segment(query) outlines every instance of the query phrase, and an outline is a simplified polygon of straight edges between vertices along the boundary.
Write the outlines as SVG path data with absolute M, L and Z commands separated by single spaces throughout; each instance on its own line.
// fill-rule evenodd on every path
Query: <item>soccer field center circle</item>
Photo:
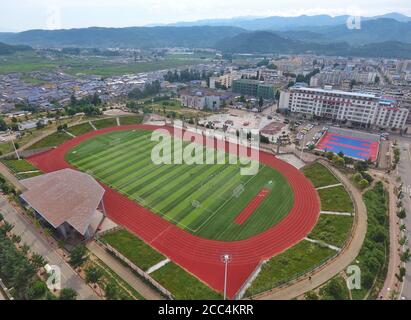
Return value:
M 106 191 L 104 198 L 105 209 L 108 217 L 134 234 L 216 290 L 222 292 L 224 288 L 224 265 L 221 260 L 222 255 L 231 254 L 231 261 L 229 265 L 229 280 L 227 286 L 227 294 L 233 298 L 261 262 L 283 252 L 305 238 L 312 230 L 318 221 L 320 210 L 320 202 L 317 192 L 311 183 L 298 169 L 266 152 L 259 151 L 259 162 L 274 169 L 286 178 L 294 194 L 294 204 L 289 213 L 279 222 L 267 230 L 244 240 L 230 242 L 206 239 L 194 235 L 182 229 L 134 201 L 103 184 Z M 98 135 L 116 131 L 144 129 L 152 131 L 163 127 L 148 125 L 131 125 L 108 128 L 91 132 L 68 141 L 56 148 L 46 152 L 35 155 L 27 159 L 42 171 L 47 173 L 68 168 L 76 169 L 65 158 L 66 154 L 81 143 Z M 172 127 L 167 127 L 168 131 L 173 132 Z M 225 150 L 229 150 L 227 142 Z

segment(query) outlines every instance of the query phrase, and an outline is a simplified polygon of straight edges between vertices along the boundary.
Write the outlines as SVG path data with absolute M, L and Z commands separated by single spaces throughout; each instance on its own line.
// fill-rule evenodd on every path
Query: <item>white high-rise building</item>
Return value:
M 324 89 L 303 87 L 292 87 L 287 91 L 281 92 L 279 108 L 283 110 L 288 110 L 293 113 L 297 113 L 304 114 L 310 117 L 314 117 L 347 122 L 354 124 L 364 125 L 372 127 L 391 128 L 401 129 L 405 126 L 409 111 L 405 108 L 401 108 L 392 100 L 385 99 L 375 94 L 362 93 L 333 90 L 332 87 L 325 87 Z

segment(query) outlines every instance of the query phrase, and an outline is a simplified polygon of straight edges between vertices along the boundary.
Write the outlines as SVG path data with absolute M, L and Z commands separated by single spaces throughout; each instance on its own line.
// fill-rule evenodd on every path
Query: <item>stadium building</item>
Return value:
M 293 113 L 298 113 L 308 116 L 350 123 L 354 125 L 364 126 L 378 128 L 388 128 L 403 129 L 406 123 L 409 111 L 399 106 L 396 101 L 381 97 L 375 94 L 348 92 L 338 90 L 334 90 L 330 87 L 325 87 L 324 89 L 295 86 L 286 91 L 281 91 L 279 106 L 280 110 L 288 110 Z
M 52 229 L 61 237 L 66 240 L 86 240 L 93 237 L 101 224 L 105 216 L 103 198 L 105 191 L 96 180 L 87 174 L 70 169 L 66 169 L 27 179 L 20 181 L 27 190 L 22 193 L 20 197 L 25 205 L 33 210 L 40 221 L 44 224 Z

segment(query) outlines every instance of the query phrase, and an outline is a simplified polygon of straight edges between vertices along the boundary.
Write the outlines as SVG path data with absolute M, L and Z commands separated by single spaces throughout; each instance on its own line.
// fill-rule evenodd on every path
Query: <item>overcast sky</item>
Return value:
M 140 26 L 155 23 L 170 23 L 180 21 L 189 21 L 212 18 L 229 18 L 239 16 L 267 16 L 274 15 L 287 16 L 323 14 L 337 15 L 344 14 L 369 16 L 382 14 L 390 12 L 398 12 L 411 16 L 411 9 L 410 0 L 268 0 L 0 0 L 0 31 L 19 31 L 31 29 L 49 29 L 97 26 L 115 27 Z

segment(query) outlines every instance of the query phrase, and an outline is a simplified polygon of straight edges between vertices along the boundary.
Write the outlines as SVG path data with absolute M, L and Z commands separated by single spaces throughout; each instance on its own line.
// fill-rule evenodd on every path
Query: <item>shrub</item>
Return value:
M 44 298 L 48 289 L 45 283 L 41 281 L 36 281 L 27 289 L 26 294 L 27 298 L 30 300 L 36 300 Z
M 78 295 L 76 291 L 70 288 L 66 288 L 61 290 L 59 298 L 61 300 L 76 300 L 76 299 Z
M 85 247 L 81 245 L 79 245 L 74 248 L 70 254 L 70 258 L 69 262 L 74 268 L 79 267 L 83 265 L 87 258 L 87 251 Z
M 368 187 L 369 186 L 369 182 L 365 179 L 361 180 L 359 183 L 359 187 L 362 189 L 364 189 Z

